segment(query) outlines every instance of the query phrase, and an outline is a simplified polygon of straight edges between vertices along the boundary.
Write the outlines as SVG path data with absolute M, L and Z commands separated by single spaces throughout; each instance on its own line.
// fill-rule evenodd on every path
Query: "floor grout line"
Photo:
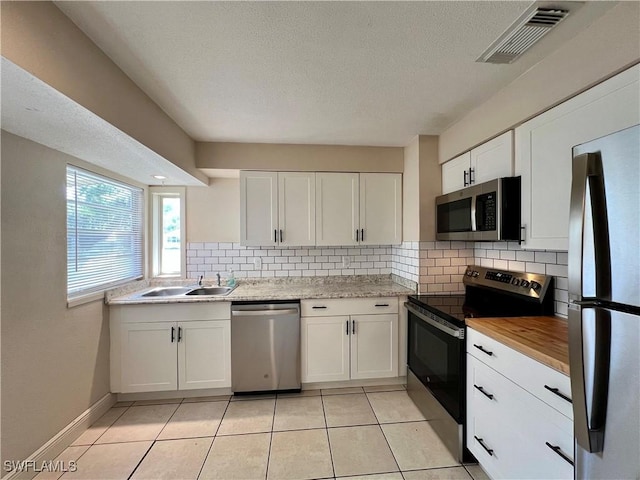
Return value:
M 218 425 L 214 434 L 214 437 L 204 458 L 204 460 L 196 477 L 196 479 L 199 479 L 201 475 L 207 460 L 213 448 L 213 445 L 218 435 L 217 434 L 222 424 L 222 422 L 225 416 L 231 402 L 228 400 L 223 413 L 221 417 Z
M 368 403 L 375 417 L 378 422 L 377 425 L 384 438 L 386 443 L 393 458 L 395 463 L 398 470 L 396 471 L 401 471 L 398 461 L 384 432 L 384 431 L 381 426 L 380 422 L 373 406 L 368 396 L 368 395 L 365 394 Z M 402 474 L 400 475 L 404 478 Z
M 333 476 L 335 479 L 336 475 L 335 466 L 333 458 L 333 454 L 331 446 L 331 443 L 329 435 L 328 425 L 324 403 L 322 396 L 321 397 L 321 403 L 323 414 L 325 426 L 325 431 L 326 435 L 332 469 Z
M 268 478 L 270 461 L 272 444 L 273 442 L 273 433 L 274 435 L 273 428 L 275 423 L 275 419 L 277 404 L 277 396 L 274 400 L 273 413 L 271 425 L 270 438 L 268 451 L 267 458 L 267 467 L 265 473 L 265 480 L 269 479 Z
M 157 442 L 154 440 L 136 465 L 130 474 L 128 475 L 127 480 L 130 480 L 133 475 L 147 456 L 155 444 Z

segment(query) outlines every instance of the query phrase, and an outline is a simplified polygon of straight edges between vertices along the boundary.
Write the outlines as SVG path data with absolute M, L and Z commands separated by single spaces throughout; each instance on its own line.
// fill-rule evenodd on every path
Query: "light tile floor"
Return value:
M 65 473 L 63 479 L 254 479 L 270 480 L 338 478 L 377 480 L 484 480 L 488 478 L 477 465 L 460 465 L 449 453 L 409 398 L 402 385 L 303 391 L 299 394 L 283 394 L 260 397 L 207 397 L 118 403 L 75 441 L 57 460 L 77 461 L 77 471 Z M 60 474 L 49 472 L 38 475 L 38 480 L 60 478 Z

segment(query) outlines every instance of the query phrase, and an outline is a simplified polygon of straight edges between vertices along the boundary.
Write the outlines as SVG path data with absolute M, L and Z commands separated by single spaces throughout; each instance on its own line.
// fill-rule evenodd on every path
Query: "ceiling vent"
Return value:
M 508 64 L 514 61 L 530 48 L 568 15 L 570 11 L 563 9 L 542 8 L 533 6 L 533 9 L 527 11 L 502 34 L 476 61 L 479 62 L 501 64 Z

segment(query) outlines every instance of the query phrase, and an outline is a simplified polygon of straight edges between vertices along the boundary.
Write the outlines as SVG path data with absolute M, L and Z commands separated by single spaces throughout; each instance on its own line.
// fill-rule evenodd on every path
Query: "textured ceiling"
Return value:
M 609 8 L 612 2 L 590 2 L 601 6 L 582 7 L 513 65 L 476 64 L 475 59 L 532 3 L 515 1 L 439 2 L 128 2 L 55 2 L 71 19 L 195 140 L 212 141 L 405 146 L 417 134 L 438 134 L 526 70 L 588 23 L 595 13 Z

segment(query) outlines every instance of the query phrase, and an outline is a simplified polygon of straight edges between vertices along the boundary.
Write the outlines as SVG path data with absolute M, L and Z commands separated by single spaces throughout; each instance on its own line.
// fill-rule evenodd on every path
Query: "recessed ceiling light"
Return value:
M 168 177 L 161 175 L 153 175 L 153 178 L 160 180 L 164 180 Z

